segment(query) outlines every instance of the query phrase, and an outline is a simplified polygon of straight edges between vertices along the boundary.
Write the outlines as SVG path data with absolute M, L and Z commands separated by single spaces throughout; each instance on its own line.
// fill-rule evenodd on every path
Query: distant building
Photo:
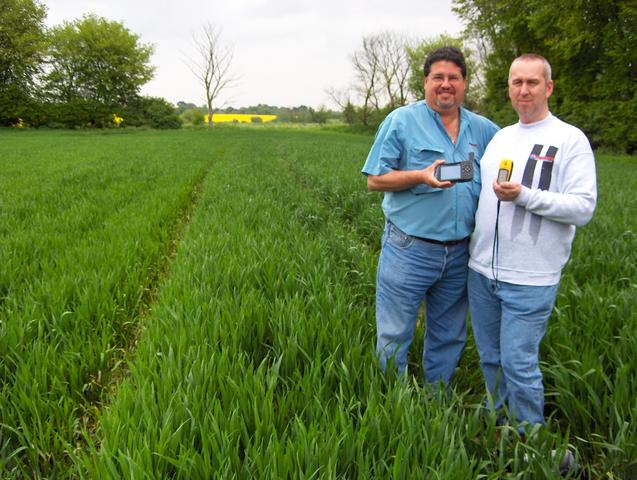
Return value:
M 263 123 L 272 121 L 277 119 L 277 115 L 249 114 L 236 114 L 214 113 L 212 118 L 214 123 L 223 123 L 227 122 L 236 123 Z M 204 122 L 208 123 L 208 115 L 205 115 Z

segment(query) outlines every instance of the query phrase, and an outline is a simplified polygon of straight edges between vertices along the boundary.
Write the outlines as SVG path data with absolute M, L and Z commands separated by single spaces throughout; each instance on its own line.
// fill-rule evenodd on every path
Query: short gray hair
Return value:
M 523 54 L 517 57 L 512 63 L 512 65 L 517 61 L 525 61 L 538 60 L 542 62 L 544 67 L 544 73 L 545 79 L 547 83 L 551 82 L 552 78 L 552 72 L 551 67 L 549 63 L 546 58 L 540 55 L 532 53 L 526 53 L 528 54 Z M 510 70 L 509 72 L 509 79 L 510 77 Z

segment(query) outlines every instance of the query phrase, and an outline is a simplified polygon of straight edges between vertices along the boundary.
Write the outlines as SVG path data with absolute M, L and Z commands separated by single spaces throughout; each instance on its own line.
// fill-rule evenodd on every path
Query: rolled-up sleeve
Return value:
M 399 137 L 399 130 L 394 119 L 393 115 L 389 115 L 381 124 L 375 137 L 374 141 L 362 170 L 363 175 L 382 175 L 400 168 L 400 162 L 403 155 L 403 145 Z

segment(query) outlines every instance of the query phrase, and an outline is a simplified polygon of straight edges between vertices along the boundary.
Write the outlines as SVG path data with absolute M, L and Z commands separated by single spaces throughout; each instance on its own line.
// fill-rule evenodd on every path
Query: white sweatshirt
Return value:
M 491 279 L 495 270 L 499 281 L 516 284 L 544 286 L 558 284 L 561 272 L 569 257 L 576 226 L 585 225 L 591 218 L 595 209 L 597 196 L 595 162 L 588 139 L 580 130 L 550 114 L 547 118 L 532 124 L 518 123 L 500 130 L 489 144 L 480 162 L 482 185 L 476 217 L 476 227 L 470 243 L 470 268 Z M 498 229 L 498 254 L 492 264 L 497 208 L 497 200 L 491 184 L 497 175 L 499 164 L 502 159 L 514 160 L 511 182 L 522 182 L 522 191 L 513 202 L 501 202 Z

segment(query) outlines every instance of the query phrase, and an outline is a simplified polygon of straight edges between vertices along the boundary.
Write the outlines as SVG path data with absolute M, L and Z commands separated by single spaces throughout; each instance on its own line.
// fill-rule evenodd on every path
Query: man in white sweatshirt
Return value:
M 596 177 L 594 156 L 587 138 L 579 129 L 562 121 L 549 112 L 548 100 L 553 90 L 550 65 L 545 58 L 531 53 L 515 59 L 510 68 L 508 83 L 510 100 L 519 117 L 519 123 L 504 128 L 496 134 L 488 146 L 481 161 L 482 188 L 476 215 L 476 228 L 471 240 L 468 284 L 471 320 L 486 386 L 494 401 L 493 408 L 498 409 L 506 404 L 520 432 L 524 433 L 526 427 L 544 423 L 544 391 L 538 356 L 540 343 L 544 335 L 558 289 L 561 272 L 569 257 L 576 226 L 585 225 L 592 217 L 596 204 Z M 502 159 L 514 160 L 510 181 L 497 181 L 499 165 Z

